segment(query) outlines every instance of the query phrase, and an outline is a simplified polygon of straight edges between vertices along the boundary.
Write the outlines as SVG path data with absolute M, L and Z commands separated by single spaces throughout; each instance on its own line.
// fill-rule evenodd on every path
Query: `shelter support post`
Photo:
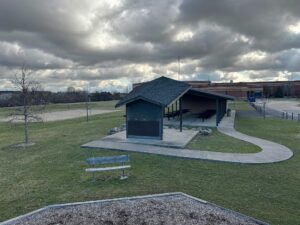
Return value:
M 175 105 L 175 109 L 177 115 L 178 109 L 178 101 L 176 99 Z
M 182 132 L 182 98 L 179 99 L 179 103 L 180 117 L 180 132 Z
M 173 102 L 171 106 L 172 110 L 172 117 L 174 114 L 174 106 Z
M 220 107 L 219 100 L 220 99 L 216 99 L 216 126 L 218 126 L 219 122 Z

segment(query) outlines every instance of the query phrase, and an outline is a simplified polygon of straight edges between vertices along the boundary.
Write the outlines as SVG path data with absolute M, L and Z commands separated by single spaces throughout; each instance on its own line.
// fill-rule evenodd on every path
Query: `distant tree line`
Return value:
M 290 97 L 294 97 L 295 95 L 295 91 L 293 86 L 289 85 L 283 85 L 279 86 L 264 86 L 263 89 L 263 95 L 268 98 L 277 98 Z
M 40 91 L 36 93 L 34 93 L 33 103 L 31 104 L 40 104 L 40 102 L 34 102 L 34 98 L 39 99 L 44 99 L 44 104 L 53 103 L 68 103 L 85 102 L 87 98 L 91 101 L 103 101 L 118 100 L 122 97 L 120 93 L 100 92 L 96 92 L 88 93 L 84 91 L 78 91 L 74 90 L 70 91 L 69 90 L 66 92 L 57 92 L 57 93 L 46 91 Z M 13 92 L 9 94 L 11 95 L 5 95 L 7 96 L 1 98 L 1 92 L 0 95 L 0 107 L 22 106 L 22 96 L 21 92 Z

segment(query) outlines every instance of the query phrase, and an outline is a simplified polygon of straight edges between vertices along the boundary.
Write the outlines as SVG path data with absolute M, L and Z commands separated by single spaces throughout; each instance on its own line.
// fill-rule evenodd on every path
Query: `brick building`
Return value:
M 186 81 L 186 83 L 190 84 L 193 88 L 198 89 L 215 92 L 228 95 L 233 96 L 239 99 L 246 99 L 249 97 L 300 97 L 300 81 L 275 81 L 253 82 L 241 82 L 233 83 L 235 82 L 223 83 L 215 83 L 208 81 Z M 133 84 L 133 88 L 140 85 L 142 83 Z

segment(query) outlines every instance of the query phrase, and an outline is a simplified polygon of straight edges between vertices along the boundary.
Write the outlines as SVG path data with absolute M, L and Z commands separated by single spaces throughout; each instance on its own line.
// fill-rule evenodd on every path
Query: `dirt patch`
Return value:
M 231 211 L 223 209 L 212 204 L 203 203 L 183 195 L 177 195 L 165 196 L 127 200 L 112 201 L 96 203 L 89 203 L 72 206 L 65 206 L 61 208 L 51 208 L 11 223 L 10 225 L 70 225 L 119 225 L 167 225 L 171 224 L 206 225 L 246 225 L 262 224 L 253 219 Z

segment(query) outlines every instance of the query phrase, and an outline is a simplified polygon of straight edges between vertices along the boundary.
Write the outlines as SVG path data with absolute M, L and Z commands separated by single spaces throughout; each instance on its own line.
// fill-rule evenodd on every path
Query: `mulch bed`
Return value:
M 49 208 L 43 211 L 21 218 L 8 224 L 13 225 L 81 225 L 163 225 L 174 224 L 178 225 L 182 224 L 195 225 L 256 225 L 261 223 L 251 218 L 242 215 L 216 206 L 211 204 L 206 204 L 183 195 L 179 195 L 162 196 L 124 200 L 109 201 L 96 203 L 91 203 L 69 206 L 64 206 L 60 208 Z

